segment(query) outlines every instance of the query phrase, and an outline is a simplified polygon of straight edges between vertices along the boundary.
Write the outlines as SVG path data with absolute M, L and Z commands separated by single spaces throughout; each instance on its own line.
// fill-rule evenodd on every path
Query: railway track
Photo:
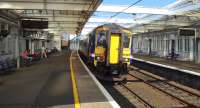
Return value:
M 146 108 L 156 108 L 153 106 L 141 97 L 136 93 L 133 91 L 126 85 L 122 83 L 120 83 L 120 85 L 122 88 L 127 90 L 130 94 L 131 95 L 135 97 L 135 99 L 139 100 L 137 101 L 138 102 L 133 104 L 139 104 L 141 105 L 136 105 L 141 107 L 142 106 Z
M 160 91 L 173 98 L 174 98 L 184 104 L 188 104 L 186 105 L 190 108 L 200 108 L 200 95 L 195 93 L 191 92 L 179 87 L 167 82 L 168 81 L 162 80 L 151 75 L 143 72 L 136 69 L 133 69 L 133 71 L 131 71 L 130 70 L 129 75 L 145 83 L 154 88 L 155 88 Z

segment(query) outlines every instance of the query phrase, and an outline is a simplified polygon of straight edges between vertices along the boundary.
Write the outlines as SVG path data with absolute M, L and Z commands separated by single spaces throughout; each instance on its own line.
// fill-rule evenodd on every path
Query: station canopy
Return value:
M 49 24 L 48 25 L 48 29 L 45 29 L 48 31 L 58 33 L 65 32 L 71 34 L 76 34 L 80 33 L 84 25 L 88 20 L 88 19 L 100 4 L 101 4 L 102 0 L 0 0 L 0 9 L 12 10 L 17 12 L 21 17 L 23 19 L 28 19 L 47 20 Z
M 0 9 L 7 9 L 16 11 L 22 18 L 26 19 L 33 18 L 37 19 L 48 20 L 49 23 L 47 31 L 54 32 L 59 34 L 63 32 L 70 34 L 79 34 L 77 35 L 83 34 L 83 35 L 87 34 L 91 31 L 96 27 L 103 24 L 108 23 L 116 23 L 120 25 L 131 29 L 134 33 L 138 33 L 164 29 L 169 28 L 179 27 L 192 25 L 198 23 L 200 18 L 200 0 L 168 0 L 164 1 L 160 0 L 0 0 Z M 160 6 L 148 6 L 151 4 Z M 127 3 L 121 5 L 118 3 Z M 146 3 L 148 5 L 143 5 Z

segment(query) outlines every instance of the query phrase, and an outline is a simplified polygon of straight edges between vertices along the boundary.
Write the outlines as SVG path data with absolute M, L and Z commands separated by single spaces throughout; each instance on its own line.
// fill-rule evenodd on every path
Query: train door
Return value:
M 110 41 L 110 54 L 109 58 L 110 64 L 115 64 L 119 63 L 119 53 L 120 47 L 119 49 L 120 45 L 120 34 L 111 34 Z

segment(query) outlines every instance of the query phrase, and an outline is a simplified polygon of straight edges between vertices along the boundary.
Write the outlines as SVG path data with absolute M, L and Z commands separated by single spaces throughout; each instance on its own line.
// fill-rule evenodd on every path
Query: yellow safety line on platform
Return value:
M 79 98 L 77 85 L 75 75 L 72 64 L 72 60 L 71 59 L 72 55 L 71 53 L 70 59 L 70 63 L 71 77 L 72 81 L 73 91 L 74 98 L 75 108 L 80 108 L 80 105 Z

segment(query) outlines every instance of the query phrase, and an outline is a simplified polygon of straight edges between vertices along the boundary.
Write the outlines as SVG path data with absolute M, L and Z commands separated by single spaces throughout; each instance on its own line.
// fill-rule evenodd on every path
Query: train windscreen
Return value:
M 103 32 L 99 33 L 99 35 L 97 41 L 97 46 L 103 46 L 105 49 L 107 45 L 106 44 L 106 34 Z
M 123 45 L 124 48 L 129 48 L 130 38 L 128 35 L 129 34 L 125 34 L 124 36 Z

